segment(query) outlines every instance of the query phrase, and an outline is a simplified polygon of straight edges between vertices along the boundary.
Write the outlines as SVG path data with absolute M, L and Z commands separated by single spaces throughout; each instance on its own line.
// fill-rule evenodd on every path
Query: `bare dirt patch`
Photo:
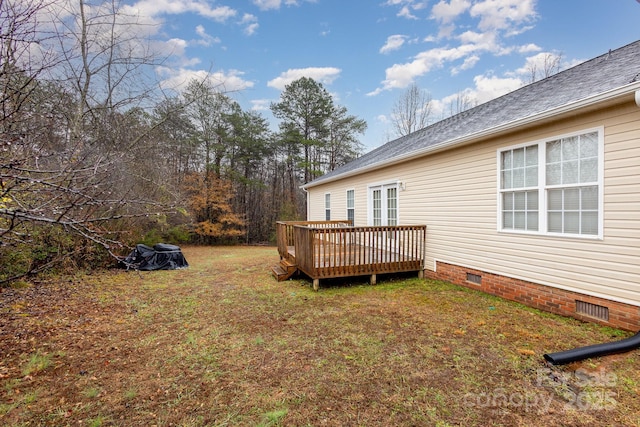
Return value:
M 187 270 L 137 273 L 114 270 L 47 280 L 22 289 L 1 289 L 0 298 L 0 424 L 11 426 L 71 425 L 164 426 L 377 426 L 515 426 L 640 426 L 640 350 L 555 368 L 545 364 L 542 354 L 626 337 L 627 333 L 535 311 L 513 303 L 445 283 L 420 280 L 411 276 L 382 277 L 377 286 L 368 286 L 365 278 L 326 282 L 317 293 L 304 278 L 278 283 L 270 275 L 270 266 L 278 262 L 277 250 L 263 247 L 224 247 L 216 248 L 183 248 L 191 267 Z

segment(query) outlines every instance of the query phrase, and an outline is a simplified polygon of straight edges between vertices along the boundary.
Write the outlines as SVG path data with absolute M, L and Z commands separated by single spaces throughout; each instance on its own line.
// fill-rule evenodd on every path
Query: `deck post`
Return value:
M 370 278 L 370 284 L 372 285 L 376 285 L 376 274 L 372 274 Z
M 424 270 L 422 269 L 418 271 L 418 278 L 420 279 L 424 279 L 425 275 L 424 274 Z
M 314 291 L 318 291 L 319 287 L 319 279 L 315 278 L 317 279 L 313 279 L 313 287 Z

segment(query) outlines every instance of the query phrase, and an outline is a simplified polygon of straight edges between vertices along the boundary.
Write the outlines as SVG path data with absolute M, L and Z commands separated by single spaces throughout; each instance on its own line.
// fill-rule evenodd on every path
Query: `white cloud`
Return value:
M 245 27 L 244 32 L 246 35 L 250 36 L 255 34 L 259 26 L 259 24 L 257 23 L 253 23 Z
M 477 55 L 473 55 L 469 57 L 468 57 L 464 60 L 463 64 L 458 67 L 454 67 L 452 70 L 452 75 L 458 74 L 460 72 L 465 70 L 472 69 L 475 65 L 480 59 L 481 58 Z
M 176 70 L 172 68 L 164 67 L 159 67 L 155 70 L 162 79 L 161 84 L 163 88 L 179 92 L 183 90 L 189 82 L 194 79 L 204 81 L 208 81 L 220 91 L 224 93 L 238 91 L 250 88 L 254 86 L 253 82 L 242 79 L 243 72 L 235 70 L 208 72 L 204 70 L 191 70 L 183 68 Z
M 480 18 L 478 27 L 481 31 L 512 30 L 513 24 L 521 24 L 530 22 L 536 18 L 536 14 L 534 8 L 535 4 L 535 0 L 484 0 L 476 3 L 470 8 L 470 16 Z
M 452 37 L 455 32 L 456 28 L 457 27 L 453 24 L 448 24 L 444 25 L 441 25 L 439 28 L 437 39 L 447 39 Z
M 533 57 L 527 58 L 524 65 L 515 72 L 507 72 L 504 76 L 500 77 L 490 74 L 477 75 L 473 78 L 474 86 L 470 88 L 466 88 L 462 90 L 438 100 L 432 100 L 432 108 L 434 117 L 445 117 L 456 112 L 459 103 L 466 103 L 468 107 L 478 105 L 489 101 L 518 89 L 527 83 L 529 78 L 528 69 L 531 63 L 542 60 L 544 54 L 540 54 Z
M 415 20 L 419 18 L 412 12 L 421 10 L 426 8 L 428 2 L 424 0 L 387 0 L 383 5 L 390 6 L 399 6 L 400 8 L 397 14 L 398 17 L 402 17 Z
M 463 45 L 468 44 L 472 44 L 478 46 L 482 46 L 487 49 L 492 50 L 496 49 L 498 45 L 498 41 L 496 39 L 496 33 L 492 32 L 484 32 L 484 33 L 472 31 L 467 31 L 456 37 Z
M 412 14 L 409 6 L 403 6 L 397 14 L 397 16 L 402 17 L 409 19 L 418 19 L 418 17 Z
M 195 42 L 198 44 L 207 47 L 212 45 L 212 44 L 216 43 L 216 44 L 221 42 L 219 38 L 211 36 L 212 35 L 207 34 L 206 30 L 203 25 L 198 25 L 195 29 L 197 35 L 201 38 Z
M 188 45 L 187 41 L 177 38 L 172 38 L 165 42 L 165 45 L 170 47 L 171 49 L 169 52 L 171 55 L 182 56 L 185 50 Z
M 280 90 L 284 90 L 286 85 L 290 84 L 290 83 L 303 77 L 311 78 L 314 80 L 323 84 L 330 84 L 338 77 L 341 72 L 341 69 L 333 67 L 308 67 L 310 68 L 294 69 L 288 70 L 280 74 L 277 78 L 270 80 L 266 85 Z
M 453 21 L 459 16 L 468 10 L 471 5 L 470 1 L 466 0 L 452 0 L 448 3 L 444 0 L 442 0 L 432 7 L 432 18 L 437 20 L 445 24 L 451 23 Z
M 92 38 L 100 37 L 102 33 L 109 33 L 110 26 L 114 24 L 109 17 L 113 16 L 118 29 L 119 34 L 138 34 L 142 37 L 158 34 L 163 22 L 153 14 L 145 13 L 130 5 L 124 5 L 113 15 L 113 6 L 110 2 L 87 4 L 85 1 L 84 12 L 86 19 L 92 23 L 87 30 Z M 80 12 L 77 0 L 52 0 L 44 3 L 42 8 L 38 8 L 38 29 L 42 31 L 50 30 L 57 25 L 60 32 L 77 31 L 77 26 L 80 22 Z
M 161 31 L 163 23 L 160 19 L 154 16 L 146 15 L 128 5 L 124 5 L 114 13 L 113 9 L 114 5 L 109 2 L 85 4 L 84 12 L 86 19 L 90 24 L 86 29 L 86 37 L 93 42 L 88 45 L 89 49 L 101 50 L 106 44 L 117 43 L 120 49 L 128 51 L 131 57 L 153 55 L 163 56 L 168 52 L 175 51 L 179 54 L 183 53 L 186 43 L 181 39 L 159 40 L 157 36 Z M 74 49 L 78 46 L 72 46 L 73 37 L 64 37 L 70 34 L 79 34 L 80 14 L 77 1 L 65 0 L 53 0 L 45 4 L 39 11 L 39 15 L 37 19 L 38 30 L 44 34 L 49 33 L 59 34 L 60 38 L 45 37 L 40 43 L 39 48 L 54 53 L 61 48 L 56 44 L 60 41 L 65 44 L 67 49 Z M 113 36 L 114 40 L 109 39 Z
M 520 88 L 523 84 L 522 80 L 518 78 L 503 78 L 492 76 L 479 75 L 474 78 L 475 89 L 471 91 L 471 95 L 475 100 L 479 104 L 483 103 L 501 96 Z
M 532 44 L 529 44 L 518 47 L 518 52 L 521 53 L 526 54 L 524 53 L 538 52 L 542 50 L 542 48 L 541 48 L 535 44 L 531 43 Z
M 188 13 L 194 13 L 221 23 L 236 15 L 236 11 L 226 6 L 213 7 L 205 0 L 141 0 L 132 4 L 122 4 L 113 15 L 113 3 L 105 1 L 85 5 L 85 14 L 92 23 L 89 36 L 94 40 L 109 34 L 113 23 L 108 17 L 114 15 L 119 33 L 123 39 L 136 40 L 139 44 L 162 33 L 165 23 L 162 18 L 165 15 L 178 15 Z M 51 23 L 63 23 L 69 31 L 78 31 L 74 27 L 78 23 L 76 18 L 79 12 L 75 1 L 67 0 L 53 0 L 42 10 L 47 14 L 39 20 L 44 30 Z M 199 25 L 195 31 L 202 39 L 196 43 L 207 45 L 217 40 L 206 34 L 203 26 Z M 167 50 L 166 45 L 162 52 Z
M 256 16 L 252 14 L 245 13 L 240 23 L 241 25 L 245 25 L 244 32 L 245 34 L 250 36 L 256 33 L 259 26 L 257 22 L 258 20 Z
M 388 124 L 390 121 L 388 117 L 384 114 L 381 114 L 377 116 L 376 117 L 377 122 L 384 124 Z
M 204 0 L 142 0 L 131 5 L 124 5 L 118 15 L 119 19 L 126 19 L 131 23 L 127 27 L 131 31 L 135 31 L 139 40 L 143 40 L 157 34 L 163 29 L 164 22 L 159 18 L 164 15 L 179 15 L 185 13 L 194 13 L 222 24 L 237 14 L 236 11 L 226 6 L 213 7 Z M 161 55 L 170 56 L 175 56 L 181 67 L 190 66 L 199 63 L 199 59 L 185 59 L 185 53 L 186 45 L 179 43 L 177 39 L 172 39 L 166 42 L 158 40 L 153 43 L 159 47 L 158 51 Z M 220 39 L 207 34 L 204 26 L 198 25 L 195 30 L 200 39 L 194 41 L 197 45 L 208 46 L 214 43 L 220 43 Z
M 257 22 L 258 19 L 257 18 L 255 15 L 247 13 L 246 12 L 243 16 L 241 22 L 240 20 L 240 24 L 246 24 L 250 23 Z
M 162 15 L 173 15 L 191 12 L 218 22 L 225 22 L 236 15 L 237 11 L 227 6 L 220 6 L 214 7 L 204 0 L 142 0 L 129 6 L 123 7 L 123 10 L 127 10 L 140 16 L 145 16 L 152 17 Z
M 281 5 L 281 0 L 254 0 L 253 3 L 261 10 L 268 10 L 279 9 Z
M 434 69 L 442 67 L 446 63 L 461 59 L 476 52 L 479 48 L 472 44 L 468 44 L 453 48 L 436 48 L 422 52 L 415 56 L 413 61 L 403 64 L 396 64 L 386 69 L 386 78 L 382 83 L 382 87 L 368 94 L 371 96 L 376 95 L 385 90 L 389 90 L 399 88 L 404 88 L 413 82 L 415 78 L 423 75 Z
M 70 17 L 77 16 L 79 15 L 78 4 L 70 0 L 61 0 L 57 1 L 52 1 L 43 3 L 43 9 L 37 9 L 38 18 L 38 22 L 46 24 L 51 23 L 51 21 L 62 21 Z
M 474 88 L 467 88 L 438 100 L 432 100 L 431 106 L 433 117 L 446 117 L 459 112 L 459 108 L 466 109 L 484 103 L 513 91 L 521 87 L 523 83 L 519 78 L 502 78 L 493 76 L 479 75 L 474 78 Z
M 385 45 L 380 49 L 380 53 L 384 54 L 400 49 L 406 41 L 407 36 L 403 35 L 392 35 L 387 38 Z
M 154 55 L 163 60 L 163 66 L 154 68 L 163 88 L 179 90 L 191 79 L 208 79 L 222 90 L 227 92 L 241 90 L 253 87 L 255 83 L 245 79 L 243 72 L 233 69 L 210 72 L 200 69 L 201 58 L 188 56 L 188 46 L 196 44 L 206 46 L 221 42 L 218 38 L 211 36 L 207 31 L 207 25 L 198 25 L 191 28 L 195 34 L 191 41 L 176 37 L 170 38 L 171 31 L 164 19 L 167 15 L 195 14 L 217 23 L 225 23 L 239 14 L 235 10 L 227 6 L 221 6 L 209 0 L 141 0 L 121 5 L 113 15 L 113 3 L 101 0 L 85 5 L 85 14 L 91 21 L 89 39 L 95 42 L 90 45 L 100 47 L 101 38 L 109 37 L 111 28 L 118 28 L 118 48 L 127 49 L 132 57 L 143 58 L 147 55 Z M 43 11 L 43 15 L 39 22 L 43 31 L 52 31 L 50 27 L 56 24 L 60 29 L 60 35 L 65 31 L 77 31 L 78 15 L 77 0 L 52 0 Z M 238 21 L 248 26 L 246 31 L 253 33 L 257 27 L 257 20 L 254 15 L 246 14 Z M 116 17 L 115 27 L 110 17 Z M 46 47 L 53 51 L 59 46 Z
M 203 38 L 207 38 L 211 37 L 206 32 L 205 28 L 201 25 L 197 25 L 195 30 L 197 34 Z
M 372 96 L 377 95 L 384 91 L 406 87 L 417 78 L 442 67 L 451 66 L 451 74 L 471 69 L 480 61 L 482 54 L 504 55 L 515 52 L 521 53 L 534 52 L 540 49 L 534 44 L 519 46 L 508 46 L 503 43 L 502 38 L 527 30 L 529 24 L 537 18 L 535 10 L 535 0 L 478 0 L 474 2 L 467 0 L 441 0 L 431 8 L 431 18 L 439 22 L 438 38 L 428 37 L 425 41 L 436 42 L 443 39 L 456 40 L 460 45 L 438 47 L 418 53 L 409 62 L 392 65 L 385 70 L 385 77 L 380 86 L 367 95 Z M 457 35 L 454 21 L 464 15 L 476 19 L 478 29 L 469 29 Z M 379 53 L 385 53 L 402 45 L 405 40 L 395 40 L 390 37 Z M 389 0 L 384 4 L 411 8 L 415 2 L 411 0 Z
M 283 4 L 287 6 L 298 6 L 300 2 L 297 0 L 253 0 L 253 4 L 257 6 L 260 10 L 275 10 L 279 9 Z M 308 2 L 314 3 L 318 0 L 305 0 Z
M 185 40 L 178 38 L 173 38 L 166 41 L 152 41 L 151 45 L 154 51 L 155 51 L 164 58 L 170 59 L 171 63 L 176 65 L 179 68 L 190 67 L 198 65 L 201 61 L 198 57 L 190 58 L 186 56 L 186 50 L 190 43 Z M 203 40 L 199 40 L 195 42 L 200 44 Z
M 259 99 L 255 100 L 251 100 L 250 102 L 252 105 L 251 110 L 256 111 L 269 111 L 270 109 L 271 100 L 265 99 Z

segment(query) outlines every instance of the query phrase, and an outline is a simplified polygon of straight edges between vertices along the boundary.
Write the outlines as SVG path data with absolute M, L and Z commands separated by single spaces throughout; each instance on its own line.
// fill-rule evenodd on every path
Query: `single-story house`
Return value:
M 426 224 L 424 277 L 445 280 L 553 312 L 632 330 L 640 330 L 640 44 L 639 40 L 390 142 L 303 186 L 307 194 L 307 221 L 350 219 L 357 226 Z

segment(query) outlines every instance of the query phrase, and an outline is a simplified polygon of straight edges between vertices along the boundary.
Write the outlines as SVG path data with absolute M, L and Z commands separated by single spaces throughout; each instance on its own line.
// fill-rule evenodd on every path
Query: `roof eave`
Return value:
M 613 100 L 626 95 L 633 94 L 640 100 L 640 96 L 635 92 L 640 91 L 640 81 L 630 84 L 590 97 L 536 114 L 509 122 L 455 139 L 450 140 L 421 149 L 409 152 L 391 159 L 368 165 L 325 179 L 310 182 L 301 186 L 304 190 L 336 181 L 342 179 L 401 163 L 420 157 L 468 144 L 510 131 L 558 116 L 582 109 L 604 102 Z

